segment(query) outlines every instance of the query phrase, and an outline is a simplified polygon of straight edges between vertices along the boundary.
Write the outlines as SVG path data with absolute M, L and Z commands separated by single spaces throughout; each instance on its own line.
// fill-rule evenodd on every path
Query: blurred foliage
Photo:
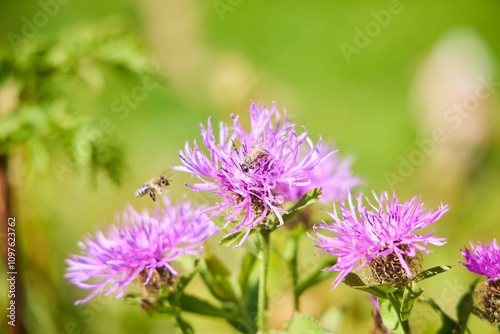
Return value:
M 58 148 L 64 150 L 66 157 L 65 162 L 52 161 L 51 167 L 60 177 L 70 169 L 86 164 L 95 175 L 102 169 L 115 184 L 121 181 L 125 164 L 123 144 L 111 134 L 104 136 L 93 121 L 94 113 L 90 104 L 84 104 L 74 96 L 83 95 L 90 99 L 95 95 L 101 94 L 107 87 L 106 77 L 112 74 L 121 73 L 139 75 L 148 71 L 148 60 L 138 40 L 130 35 L 122 25 L 111 22 L 103 25 L 77 27 L 65 31 L 53 38 L 20 39 L 15 46 L 15 52 L 6 53 L 0 57 L 0 92 L 6 92 L 5 102 L 7 106 L 0 116 L 0 154 L 8 155 L 17 147 L 23 147 L 27 170 L 45 170 L 50 164 L 49 156 Z

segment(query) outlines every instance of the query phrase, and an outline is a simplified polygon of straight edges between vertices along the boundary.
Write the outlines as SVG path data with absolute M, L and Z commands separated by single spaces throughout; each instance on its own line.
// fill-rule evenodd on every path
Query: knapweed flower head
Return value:
M 476 297 L 474 303 L 476 313 L 482 318 L 494 324 L 500 323 L 500 249 L 495 238 L 491 244 L 476 244 L 470 243 L 471 250 L 464 248 L 461 252 L 466 262 L 459 262 L 465 266 L 468 270 L 474 273 L 485 276 L 489 279 L 485 282 L 479 283 L 476 287 L 475 293 Z
M 500 248 L 497 243 L 496 239 L 494 239 L 491 244 L 482 244 L 480 243 L 476 244 L 470 243 L 471 250 L 466 248 L 460 251 L 466 262 L 459 262 L 467 268 L 471 272 L 488 277 L 488 281 L 495 280 L 500 280 Z
M 321 140 L 315 147 L 305 131 L 298 135 L 295 125 L 291 123 L 286 113 L 282 114 L 275 105 L 269 108 L 252 104 L 250 108 L 251 129 L 247 132 L 240 122 L 238 116 L 232 115 L 232 127 L 220 122 L 218 138 L 215 137 L 210 118 L 206 127 L 201 125 L 203 144 L 208 152 L 204 152 L 195 141 L 192 147 L 187 143 L 184 151 L 179 154 L 184 166 L 179 166 L 174 169 L 188 172 L 197 177 L 201 182 L 189 186 L 196 191 L 209 191 L 221 197 L 224 200 L 209 209 L 211 217 L 225 213 L 226 226 L 237 220 L 231 234 L 244 229 L 245 233 L 239 245 L 244 242 L 252 229 L 266 222 L 266 218 L 274 213 L 278 218 L 280 226 L 284 223 L 280 215 L 286 212 L 282 206 L 286 199 L 283 189 L 298 186 L 307 186 L 310 182 L 309 173 L 320 161 Z M 308 151 L 299 157 L 299 150 Z
M 333 145 L 329 145 L 323 144 L 320 151 L 320 162 L 310 171 L 309 176 L 311 180 L 310 184 L 306 186 L 301 186 L 287 187 L 283 189 L 286 199 L 290 201 L 296 201 L 306 194 L 310 190 L 316 188 L 322 188 L 322 192 L 319 201 L 325 203 L 346 198 L 350 189 L 357 186 L 361 185 L 362 181 L 359 177 L 353 175 L 351 168 L 353 158 L 349 156 L 344 157 L 340 157 L 336 154 L 331 153 L 337 151 Z
M 174 206 L 168 199 L 164 197 L 165 208 L 157 209 L 152 212 L 139 213 L 131 206 L 117 219 L 121 221 L 121 226 L 115 225 L 96 232 L 95 236 L 89 236 L 87 240 L 78 244 L 82 251 L 81 255 L 72 255 L 66 261 L 68 265 L 66 276 L 72 283 L 80 288 L 92 290 L 89 296 L 76 304 L 87 302 L 100 292 L 107 294 L 116 293 L 116 298 L 122 297 L 128 285 L 138 277 L 145 286 L 152 280 L 157 280 L 161 278 L 168 280 L 170 276 L 178 274 L 171 263 L 183 254 L 198 255 L 203 251 L 202 244 L 207 238 L 217 232 L 218 228 L 201 213 L 202 209 L 193 207 L 190 202 L 186 201 Z
M 338 256 L 337 263 L 332 267 L 324 270 L 341 272 L 334 282 L 334 288 L 338 285 L 348 273 L 361 269 L 368 265 L 377 283 L 394 285 L 398 287 L 413 275 L 412 271 L 413 261 L 421 251 L 429 254 L 430 250 L 426 248 L 427 244 L 442 245 L 446 243 L 446 239 L 434 237 L 433 232 L 423 235 L 419 235 L 414 232 L 423 228 L 437 221 L 449 208 L 441 204 L 435 213 L 432 209 L 427 212 L 419 197 L 414 197 L 401 205 L 394 193 L 391 200 L 385 191 L 380 196 L 374 195 L 377 204 L 371 204 L 367 198 L 369 206 L 363 206 L 362 194 L 358 196 L 356 206 L 349 192 L 348 203 L 338 202 L 340 209 L 340 215 L 334 205 L 334 212 L 329 214 L 332 219 L 332 224 L 323 223 L 314 227 L 315 234 L 312 238 L 316 243 L 316 247 L 323 249 L 324 253 L 328 253 Z M 324 231 L 331 235 L 323 235 Z M 402 280 L 396 276 L 403 276 Z

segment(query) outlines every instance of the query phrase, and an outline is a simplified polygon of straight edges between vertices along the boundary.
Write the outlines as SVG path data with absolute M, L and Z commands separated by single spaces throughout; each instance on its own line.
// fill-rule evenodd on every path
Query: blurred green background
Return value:
M 78 250 L 76 243 L 113 219 L 129 202 L 138 209 L 154 207 L 150 200 L 132 196 L 139 185 L 179 161 L 177 154 L 187 140 L 199 139 L 199 124 L 211 119 L 228 121 L 231 113 L 239 114 L 248 123 L 247 113 L 250 100 L 287 109 L 295 122 L 306 127 L 313 137 L 335 142 L 341 154 L 355 156 L 354 171 L 365 180 L 363 191 L 395 190 L 402 201 L 419 194 L 429 208 L 441 202 L 451 205 L 450 211 L 434 227 L 437 236 L 448 237 L 448 244 L 423 257 L 426 267 L 442 264 L 454 264 L 453 270 L 423 283 L 424 295 L 435 298 L 443 309 L 453 316 L 455 303 L 475 277 L 458 264 L 460 248 L 472 241 L 488 242 L 499 237 L 500 166 L 499 79 L 500 45 L 498 20 L 500 1 L 380 1 L 356 2 L 216 1 L 68 1 L 64 4 L 45 0 L 29 2 L 4 1 L 0 3 L 0 51 L 12 51 L 8 33 L 23 34 L 24 25 L 51 2 L 53 14 L 36 28 L 33 39 L 53 36 L 76 25 L 120 21 L 141 41 L 153 65 L 164 77 L 160 86 L 151 90 L 123 116 L 112 105 L 125 94 L 131 94 L 143 78 L 106 77 L 104 92 L 91 100 L 75 91 L 74 97 L 82 106 L 91 107 L 95 126 L 104 119 L 112 121 L 112 134 L 124 142 L 127 166 L 123 185 L 117 186 L 101 175 L 94 186 L 87 170 L 74 168 L 59 179 L 51 166 L 26 178 L 21 171 L 24 163 L 21 156 L 12 163 L 13 212 L 17 218 L 18 241 L 24 253 L 21 262 L 29 333 L 167 333 L 176 331 L 169 319 L 149 318 L 139 309 L 110 298 L 99 298 L 83 306 L 74 307 L 72 303 L 87 294 L 64 280 L 65 258 Z M 335 333 L 365 333 L 371 326 L 371 304 L 363 294 L 342 285 L 331 292 L 331 279 L 311 289 L 301 300 L 302 311 L 320 319 L 325 327 Z M 269 328 L 280 328 L 291 314 L 292 296 L 280 277 L 286 266 L 275 257 L 271 259 L 271 294 L 274 298 Z M 417 305 L 413 321 L 416 333 L 434 333 L 440 319 L 425 306 Z M 233 329 L 221 321 L 192 316 L 198 333 L 234 333 Z M 221 248 L 214 242 L 212 249 L 236 269 L 242 251 Z M 176 174 L 169 195 L 178 199 L 185 191 L 186 176 Z M 469 323 L 473 333 L 495 333 L 495 329 L 473 317 Z M 316 251 L 307 237 L 303 238 L 301 260 L 305 264 Z M 51 161 L 64 161 L 64 150 L 52 153 Z M 191 288 L 206 296 L 198 281 Z M 433 140 L 433 132 L 442 130 L 441 139 Z M 2 292 L 1 307 L 5 307 L 6 294 Z M 276 248 L 283 243 L 278 234 Z

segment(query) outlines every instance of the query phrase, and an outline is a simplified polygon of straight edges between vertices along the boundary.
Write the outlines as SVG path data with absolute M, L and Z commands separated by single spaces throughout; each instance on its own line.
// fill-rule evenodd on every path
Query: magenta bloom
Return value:
M 357 199 L 357 205 L 354 206 L 350 192 L 348 196 L 348 206 L 343 202 L 339 202 L 340 210 L 340 216 L 335 205 L 333 214 L 329 214 L 333 220 L 332 225 L 323 223 L 314 227 L 316 247 L 323 249 L 327 253 L 338 256 L 337 263 L 326 271 L 341 271 L 334 283 L 335 288 L 348 273 L 361 269 L 377 257 L 391 255 L 400 265 L 408 277 L 413 277 L 405 258 L 415 257 L 418 251 L 427 253 L 431 252 L 425 247 L 427 244 L 442 245 L 446 243 L 446 239 L 433 237 L 433 232 L 423 235 L 416 235 L 414 231 L 424 228 L 437 220 L 448 210 L 448 206 L 440 205 L 436 212 L 425 209 L 419 198 L 415 197 L 401 205 L 394 194 L 390 200 L 386 191 L 378 197 L 374 194 L 376 205 L 369 203 L 368 207 L 363 206 L 361 194 Z M 323 231 L 334 235 L 328 236 L 319 233 Z
M 332 145 L 323 145 L 320 152 L 320 162 L 309 174 L 311 181 L 310 185 L 304 186 L 287 187 L 283 191 L 287 200 L 294 201 L 298 200 L 310 190 L 316 188 L 322 188 L 322 193 L 319 201 L 325 203 L 346 198 L 348 193 L 351 188 L 358 186 L 362 183 L 362 179 L 353 175 L 351 169 L 352 161 L 352 157 L 338 157 L 337 154 L 331 154 L 337 151 Z
M 140 214 L 130 206 L 121 216 L 122 226 L 113 226 L 102 231 L 98 230 L 95 236 L 91 236 L 84 242 L 78 243 L 83 255 L 72 255 L 66 260 L 68 267 L 65 277 L 78 287 L 92 290 L 91 294 L 84 299 L 76 302 L 78 304 L 87 302 L 101 291 L 107 294 L 117 292 L 116 298 L 120 298 L 124 293 L 128 285 L 142 272 L 146 269 L 148 276 L 144 284 L 148 283 L 156 268 L 166 268 L 173 276 L 178 274 L 171 264 L 181 254 L 198 255 L 203 251 L 201 245 L 206 239 L 218 231 L 211 221 L 207 221 L 207 217 L 200 213 L 200 209 L 193 208 L 188 201 L 175 206 L 171 204 L 167 197 L 164 197 L 165 208 L 155 210 L 151 214 L 147 212 Z
M 483 244 L 479 243 L 475 245 L 471 242 L 470 244 L 472 252 L 467 248 L 460 250 L 466 262 L 458 262 L 465 266 L 470 271 L 477 274 L 488 277 L 488 281 L 496 280 L 500 280 L 500 249 L 497 243 L 496 239 L 494 239 L 491 244 Z
M 245 229 L 245 234 L 240 244 L 244 242 L 252 229 L 263 223 L 268 215 L 275 214 L 282 225 L 281 214 L 287 212 L 281 207 L 287 197 L 284 189 L 300 186 L 306 186 L 310 184 L 309 172 L 320 162 L 321 141 L 315 147 L 306 132 L 297 134 L 294 124 L 290 123 L 286 114 L 282 115 L 274 104 L 270 109 L 252 104 L 250 108 L 251 129 L 247 132 L 239 121 L 238 116 L 232 116 L 233 123 L 232 128 L 221 122 L 216 140 L 210 119 L 206 128 L 201 124 L 203 144 L 208 151 L 207 155 L 194 141 L 192 149 L 187 142 L 184 152 L 179 154 L 184 166 L 180 166 L 175 169 L 191 173 L 202 182 L 189 186 L 196 191 L 209 191 L 223 198 L 223 201 L 210 208 L 212 218 L 224 212 L 226 225 L 234 221 L 238 221 L 231 233 Z M 299 150 L 307 152 L 299 157 Z

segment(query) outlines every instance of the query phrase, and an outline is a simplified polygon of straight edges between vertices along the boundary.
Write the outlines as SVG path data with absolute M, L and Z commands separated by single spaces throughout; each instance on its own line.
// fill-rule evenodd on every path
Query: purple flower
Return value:
M 458 262 L 465 266 L 470 271 L 477 274 L 488 277 L 488 281 L 496 280 L 500 280 L 500 249 L 497 243 L 496 239 L 494 239 L 491 244 L 483 244 L 479 243 L 475 245 L 471 242 L 470 244 L 472 251 L 466 248 L 460 251 L 461 252 L 466 262 Z
M 189 186 L 196 191 L 209 191 L 221 197 L 222 201 L 209 209 L 212 217 L 225 213 L 226 226 L 235 221 L 239 221 L 233 228 L 231 234 L 244 229 L 245 233 L 239 245 L 245 241 L 252 228 L 264 223 L 268 215 L 275 214 L 282 226 L 281 214 L 287 212 L 281 207 L 285 200 L 285 189 L 298 186 L 306 186 L 310 184 L 309 173 L 320 160 L 321 140 L 315 147 L 306 132 L 297 134 L 294 124 L 290 123 L 286 114 L 282 115 L 274 104 L 270 109 L 252 104 L 250 108 L 251 129 L 247 132 L 240 123 L 238 116 L 232 116 L 233 123 L 232 128 L 222 122 L 219 127 L 219 136 L 215 138 L 210 118 L 206 128 L 201 124 L 203 143 L 209 154 L 201 150 L 195 140 L 192 149 L 187 142 L 184 152 L 179 154 L 184 166 L 175 167 L 175 169 L 191 173 L 202 182 Z M 299 157 L 299 150 L 303 150 L 307 152 Z
M 97 231 L 95 236 L 89 236 L 87 240 L 78 244 L 82 251 L 82 255 L 72 255 L 66 261 L 68 265 L 66 276 L 73 284 L 81 288 L 93 290 L 89 296 L 75 304 L 86 303 L 97 294 L 102 291 L 108 294 L 117 292 L 116 298 L 120 298 L 124 293 L 128 285 L 141 274 L 146 276 L 144 286 L 150 281 L 156 269 L 163 271 L 167 270 L 172 275 L 178 274 L 171 264 L 181 254 L 198 255 L 203 251 L 201 244 L 218 230 L 199 209 L 193 208 L 188 201 L 175 206 L 171 204 L 167 197 L 164 197 L 165 209 L 157 209 L 151 213 L 145 212 L 140 214 L 130 206 L 121 216 L 122 226 L 114 226 Z
M 446 239 L 433 237 L 433 232 L 423 235 L 414 234 L 414 230 L 423 228 L 438 220 L 449 208 L 441 204 L 436 212 L 430 210 L 426 212 L 424 207 L 419 198 L 415 197 L 403 204 L 400 204 L 394 193 L 390 200 L 387 192 L 383 192 L 378 199 L 375 193 L 373 194 L 377 202 L 375 206 L 368 201 L 369 207 L 363 206 L 361 194 L 357 199 L 357 205 L 354 206 L 350 192 L 348 196 L 348 206 L 343 202 L 339 202 L 341 212 L 340 217 L 335 206 L 332 214 L 333 224 L 329 225 L 324 222 L 320 225 L 314 226 L 314 232 L 317 238 L 311 237 L 317 243 L 316 247 L 323 249 L 327 253 L 338 256 L 337 263 L 326 271 L 340 271 L 340 274 L 334 282 L 334 289 L 349 272 L 358 270 L 373 262 L 379 265 L 384 258 L 387 267 L 387 261 L 391 261 L 390 267 L 400 266 L 401 272 L 409 278 L 413 277 L 408 262 L 417 255 L 417 251 L 429 253 L 426 244 L 442 245 L 446 243 Z M 327 236 L 320 233 L 320 231 L 325 231 L 333 234 L 333 236 Z
M 304 186 L 286 187 L 283 191 L 287 200 L 294 201 L 298 200 L 310 190 L 316 188 L 322 188 L 322 193 L 319 201 L 325 203 L 346 198 L 348 193 L 351 188 L 358 186 L 362 183 L 361 178 L 352 175 L 351 167 L 353 159 L 349 156 L 340 158 L 335 154 L 336 150 L 332 145 L 323 145 L 320 152 L 320 162 L 309 174 L 311 182 L 308 186 Z

